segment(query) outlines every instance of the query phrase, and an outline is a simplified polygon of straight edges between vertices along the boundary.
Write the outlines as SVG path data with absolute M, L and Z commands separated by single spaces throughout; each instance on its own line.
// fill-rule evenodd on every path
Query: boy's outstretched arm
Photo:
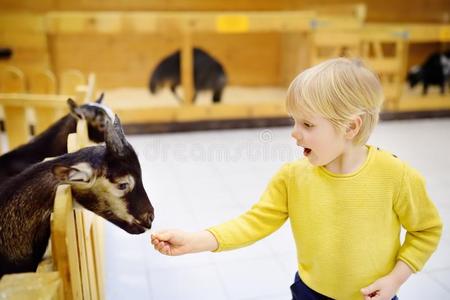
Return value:
M 213 251 L 217 249 L 219 245 L 214 235 L 210 232 L 206 230 L 192 233 L 174 229 L 172 230 L 164 230 L 151 235 L 151 242 L 156 250 L 165 255 L 174 256 L 198 252 L 209 251 Z

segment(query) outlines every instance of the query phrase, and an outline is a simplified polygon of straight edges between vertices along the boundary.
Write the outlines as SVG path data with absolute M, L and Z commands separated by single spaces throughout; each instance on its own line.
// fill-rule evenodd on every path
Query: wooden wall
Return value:
M 30 65 L 43 66 L 52 66 L 56 73 L 69 68 L 80 69 L 83 73 L 96 72 L 99 88 L 127 87 L 145 87 L 151 71 L 160 59 L 180 47 L 181 41 L 176 35 L 136 34 L 91 34 L 79 35 L 75 34 L 51 35 L 46 45 L 39 33 L 30 38 L 28 32 L 15 35 L 10 33 L 10 27 L 21 27 L 22 22 L 18 20 L 11 25 L 0 24 L 0 46 L 14 45 L 16 52 L 11 63 L 27 69 Z M 280 33 L 260 33 L 256 34 L 241 34 L 219 35 L 205 34 L 194 36 L 194 46 L 203 47 L 224 64 L 231 85 L 279 85 L 286 82 L 285 73 L 286 65 L 280 61 L 286 56 L 285 40 Z M 39 14 L 50 11 L 86 11 L 91 10 L 96 11 L 121 10 L 140 11 L 197 10 L 201 11 L 270 10 L 281 10 L 304 9 L 319 5 L 339 4 L 343 1 L 335 0 L 261 0 L 257 1 L 251 0 L 177 0 L 171 1 L 118 0 L 0 0 L 0 12 L 35 12 L 28 15 L 39 19 Z M 366 3 L 368 8 L 367 21 L 396 22 L 439 22 L 450 16 L 449 0 L 392 0 L 388 2 L 376 0 L 350 1 L 345 3 Z M 429 52 L 439 49 L 440 45 L 436 44 L 411 46 L 411 64 L 420 63 Z M 46 49 L 55 54 L 50 58 L 45 56 Z
M 393 0 L 389 1 L 369 0 L 350 0 L 346 1 L 338 0 L 257 0 L 178 0 L 168 1 L 160 0 L 158 1 L 140 0 L 40 0 L 0 0 L 0 10 L 22 10 L 42 12 L 52 10 L 130 10 L 137 11 L 141 10 L 162 11 L 185 11 L 189 10 L 208 11 L 212 10 L 223 11 L 248 10 L 279 10 L 302 9 L 313 6 L 322 5 L 338 4 L 365 3 L 368 8 L 368 21 L 395 22 L 450 22 L 450 5 L 449 0 Z
M 96 73 L 99 86 L 106 88 L 125 86 L 146 86 L 151 72 L 159 61 L 172 52 L 181 47 L 181 39 L 175 36 L 148 34 L 116 35 L 93 35 L 66 35 L 53 37 L 50 42 L 52 53 L 57 53 L 52 65 L 57 66 L 56 72 L 70 68 L 76 68 L 85 73 L 93 71 Z M 193 44 L 206 50 L 223 63 L 231 84 L 252 85 L 278 85 L 281 81 L 279 75 L 280 35 L 273 33 L 246 35 L 242 34 L 222 35 L 203 34 L 194 37 Z

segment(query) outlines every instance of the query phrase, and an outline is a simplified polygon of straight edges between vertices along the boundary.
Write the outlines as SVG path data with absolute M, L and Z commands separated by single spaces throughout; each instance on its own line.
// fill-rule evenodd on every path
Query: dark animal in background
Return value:
M 43 162 L 34 165 L 0 185 L 0 279 L 4 274 L 35 271 L 46 249 L 50 235 L 50 216 L 53 209 L 55 193 L 58 185 L 63 184 L 70 184 L 74 200 L 87 209 L 108 220 L 131 234 L 140 234 L 151 228 L 154 215 L 154 211 L 143 186 L 140 164 L 137 156 L 131 145 L 126 140 L 117 116 L 113 125 L 110 121 L 106 122 L 105 138 L 106 145 L 93 146 Z
M 222 94 L 227 82 L 227 77 L 223 67 L 219 62 L 202 49 L 194 48 L 193 51 L 193 59 L 194 85 L 195 89 L 193 101 L 195 101 L 198 91 L 209 90 L 213 91 L 212 103 L 217 103 L 221 101 Z M 154 94 L 161 88 L 168 84 L 176 99 L 180 99 L 176 92 L 176 88 L 181 84 L 180 73 L 180 51 L 178 50 L 165 58 L 157 65 L 151 76 L 149 83 L 149 88 L 151 93 Z
M 6 60 L 10 59 L 13 53 L 13 52 L 10 48 L 6 48 L 0 47 L 0 60 Z
M 422 81 L 423 85 L 423 95 L 426 95 L 428 91 L 428 87 L 431 85 L 436 85 L 440 86 L 440 90 L 441 94 L 445 94 L 445 84 L 449 81 L 450 77 L 450 50 L 443 53 L 435 53 L 429 56 L 421 66 L 415 66 L 411 68 L 408 74 L 407 79 L 411 88 L 412 88 Z
M 72 100 L 68 98 L 68 104 L 71 112 L 65 116 L 51 126 L 39 135 L 35 137 L 28 143 L 0 156 L 0 184 L 7 178 L 16 175 L 32 164 L 39 162 L 48 157 L 54 157 L 67 153 L 67 140 L 68 134 L 76 131 L 77 120 L 82 119 L 86 119 L 88 126 L 88 133 L 91 140 L 98 143 L 104 141 L 105 124 L 107 119 L 112 119 L 112 111 L 107 107 L 101 104 L 103 100 L 103 94 L 93 103 L 89 103 L 79 106 Z

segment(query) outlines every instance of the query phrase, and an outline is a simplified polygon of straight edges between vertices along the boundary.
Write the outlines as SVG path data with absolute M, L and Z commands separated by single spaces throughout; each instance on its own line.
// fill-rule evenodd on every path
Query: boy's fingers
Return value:
M 363 288 L 360 290 L 363 295 L 372 297 L 375 296 L 377 289 L 378 291 L 378 286 L 375 282 L 367 287 Z
M 172 233 L 168 231 L 161 231 L 159 232 L 158 232 L 153 235 L 152 234 L 152 239 L 157 239 L 161 241 L 169 241 L 172 237 Z
M 173 238 L 173 234 L 172 233 L 167 231 L 162 233 L 158 236 L 160 240 L 165 241 L 169 241 Z

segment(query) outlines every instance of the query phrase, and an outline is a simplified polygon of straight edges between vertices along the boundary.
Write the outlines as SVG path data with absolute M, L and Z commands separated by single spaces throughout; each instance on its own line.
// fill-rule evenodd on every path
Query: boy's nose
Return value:
M 295 140 L 300 141 L 302 137 L 300 132 L 294 128 L 293 130 L 292 128 L 291 135 Z

